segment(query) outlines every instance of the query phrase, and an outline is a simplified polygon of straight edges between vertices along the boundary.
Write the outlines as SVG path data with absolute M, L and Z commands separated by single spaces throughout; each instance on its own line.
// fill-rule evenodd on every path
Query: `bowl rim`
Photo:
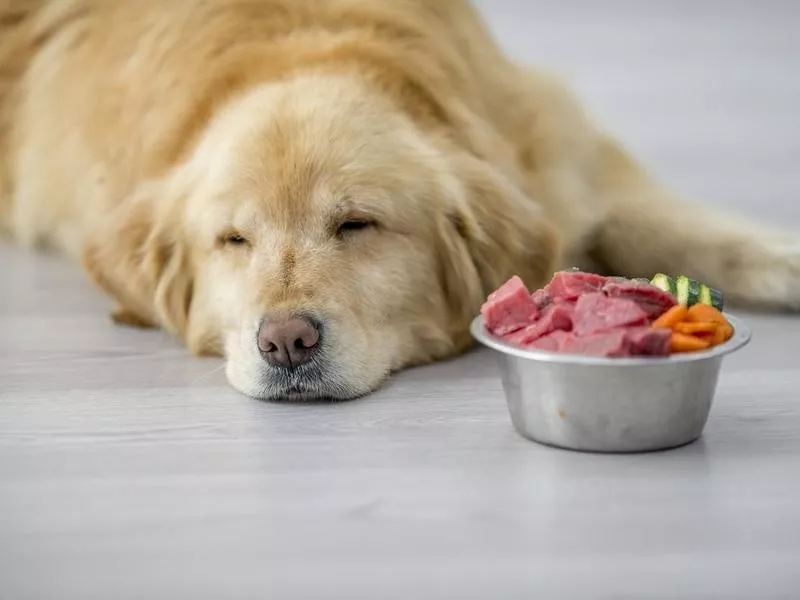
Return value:
M 665 357 L 640 357 L 612 358 L 552 352 L 547 350 L 521 348 L 503 341 L 489 333 L 483 325 L 483 317 L 479 315 L 471 321 L 470 330 L 474 340 L 505 355 L 542 362 L 599 366 L 653 366 L 700 361 L 723 356 L 738 350 L 748 344 L 752 336 L 751 330 L 741 319 L 726 312 L 725 316 L 735 331 L 731 339 L 724 343 L 709 349 L 695 352 L 675 354 Z

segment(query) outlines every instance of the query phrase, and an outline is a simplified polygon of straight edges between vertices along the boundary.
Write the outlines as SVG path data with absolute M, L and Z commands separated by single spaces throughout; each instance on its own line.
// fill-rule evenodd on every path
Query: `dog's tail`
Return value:
M 684 201 L 658 185 L 615 141 L 606 139 L 601 143 L 597 173 L 599 190 L 610 209 L 607 218 L 597 234 L 595 258 L 611 272 L 632 277 L 649 277 L 658 272 L 674 275 L 684 274 L 721 290 L 735 304 L 785 310 L 800 310 L 800 231 L 778 231 L 717 209 Z

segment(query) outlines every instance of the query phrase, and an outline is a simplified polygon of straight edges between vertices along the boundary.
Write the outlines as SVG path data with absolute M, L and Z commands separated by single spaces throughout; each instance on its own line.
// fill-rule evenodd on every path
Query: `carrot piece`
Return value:
M 734 333 L 733 327 L 726 320 L 726 324 L 720 325 L 720 330 L 722 330 L 724 338 L 724 341 L 728 341 L 732 337 Z
M 710 341 L 712 346 L 716 346 L 721 344 L 727 341 L 726 332 L 724 326 L 719 326 Z
M 690 352 L 697 351 L 709 348 L 710 343 L 697 337 L 677 332 L 674 332 L 671 337 L 670 344 L 672 352 Z
M 707 322 L 721 324 L 726 324 L 727 322 L 724 315 L 715 307 L 705 304 L 694 304 L 688 309 L 685 321 L 693 322 Z
M 713 322 L 682 322 L 676 324 L 674 328 L 675 332 L 683 333 L 688 335 L 705 334 L 714 334 L 721 325 Z
M 677 324 L 685 320 L 689 309 L 684 305 L 676 305 L 669 309 L 656 319 L 652 324 L 652 328 L 663 328 L 672 329 Z

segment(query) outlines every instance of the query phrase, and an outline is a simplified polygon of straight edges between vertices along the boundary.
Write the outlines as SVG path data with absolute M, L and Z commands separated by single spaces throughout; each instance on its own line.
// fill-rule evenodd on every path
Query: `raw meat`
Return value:
M 530 348 L 556 352 L 560 350 L 565 341 L 570 339 L 573 337 L 571 333 L 561 330 L 557 330 L 546 336 L 540 338 L 527 346 Z
M 581 337 L 573 335 L 563 341 L 560 347 L 560 351 L 566 353 L 605 357 L 624 357 L 630 355 L 630 343 L 625 329 L 620 328 L 610 331 L 596 333 Z
M 636 328 L 620 328 L 605 332 L 592 334 L 582 337 L 566 331 L 556 331 L 531 343 L 527 347 L 565 353 L 605 357 L 652 356 L 668 356 L 669 349 L 670 331 L 645 327 Z
M 574 300 L 586 293 L 601 291 L 608 282 L 608 278 L 596 274 L 574 271 L 562 271 L 556 273 L 544 289 L 553 298 L 559 298 L 567 300 Z
M 602 357 L 649 356 L 668 356 L 671 352 L 671 329 L 652 328 L 651 321 L 678 303 L 675 298 L 646 281 L 601 276 L 577 271 L 564 271 L 555 274 L 547 286 L 530 294 L 519 277 L 513 277 L 487 298 L 481 310 L 488 330 L 508 343 L 517 347 Z
M 539 319 L 534 323 L 505 337 L 505 341 L 516 345 L 525 346 L 557 330 L 570 331 L 573 326 L 573 318 L 574 310 L 571 306 L 563 304 L 553 304 L 544 309 Z
M 610 280 L 603 288 L 603 293 L 612 298 L 624 298 L 636 302 L 645 312 L 650 319 L 656 318 L 678 303 L 676 298 L 668 293 L 647 282 L 628 280 Z
M 549 292 L 544 289 L 539 289 L 534 292 L 531 296 L 534 302 L 541 311 L 547 306 L 552 303 L 553 299 Z
M 647 314 L 633 301 L 621 298 L 610 298 L 601 293 L 587 293 L 578 299 L 575 310 L 573 330 L 576 335 L 580 337 L 624 327 L 644 325 L 648 322 Z
M 670 346 L 671 330 L 662 328 L 639 327 L 627 329 L 627 334 L 632 354 L 646 356 L 668 356 L 670 353 Z
M 539 317 L 539 310 L 530 295 L 525 285 L 518 276 L 514 276 L 489 296 L 480 311 L 484 319 L 485 327 L 495 335 L 503 336 L 518 330 L 534 322 Z

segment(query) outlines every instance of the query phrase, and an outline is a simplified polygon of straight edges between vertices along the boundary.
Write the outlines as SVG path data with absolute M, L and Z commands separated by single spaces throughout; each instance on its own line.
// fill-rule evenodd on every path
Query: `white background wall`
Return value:
M 599 121 L 623 140 L 662 180 L 686 196 L 737 209 L 779 223 L 800 223 L 800 0 L 702 0 L 695 2 L 684 0 L 475 0 L 502 45 L 515 57 L 562 72 Z

